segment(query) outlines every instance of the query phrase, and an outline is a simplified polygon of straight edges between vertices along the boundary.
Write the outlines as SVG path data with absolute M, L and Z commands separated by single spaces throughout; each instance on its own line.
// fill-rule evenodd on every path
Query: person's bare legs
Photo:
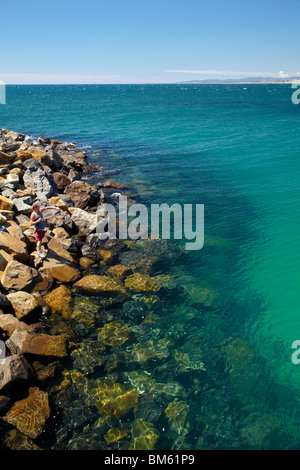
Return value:
M 41 246 L 42 242 L 40 241 L 38 241 L 37 244 L 37 252 L 41 251 Z

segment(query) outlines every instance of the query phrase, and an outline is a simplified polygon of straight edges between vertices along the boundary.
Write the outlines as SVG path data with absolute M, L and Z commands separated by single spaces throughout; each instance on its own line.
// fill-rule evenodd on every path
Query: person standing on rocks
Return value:
M 39 202 L 35 202 L 32 207 L 33 211 L 30 217 L 30 224 L 34 227 L 35 235 L 35 239 L 37 243 L 37 257 L 45 258 L 46 253 L 42 251 L 41 247 L 42 245 L 42 241 L 45 235 L 45 223 L 43 215 L 43 211 L 47 209 L 52 209 L 59 210 L 58 208 L 53 206 L 41 207 Z

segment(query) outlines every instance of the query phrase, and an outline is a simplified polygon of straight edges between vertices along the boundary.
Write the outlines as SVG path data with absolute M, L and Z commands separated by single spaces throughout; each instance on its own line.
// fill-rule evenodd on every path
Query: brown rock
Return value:
M 145 274 L 138 273 L 134 273 L 134 274 L 126 278 L 125 283 L 125 287 L 136 292 L 157 291 L 161 288 L 161 286 L 158 281 L 158 280 Z
M 89 292 L 93 294 L 114 295 L 127 294 L 123 286 L 114 280 L 107 276 L 90 275 L 84 277 L 75 283 L 74 286 L 75 288 Z
M 0 210 L 5 210 L 12 211 L 14 204 L 11 200 L 2 195 L 0 195 Z
M 73 302 L 71 296 L 71 291 L 66 286 L 62 285 L 52 291 L 44 296 L 44 300 L 51 309 L 52 313 L 60 313 L 63 317 L 68 319 L 72 317 L 72 308 Z
M 80 272 L 77 268 L 71 255 L 65 250 L 60 242 L 56 239 L 52 238 L 48 245 L 48 251 L 46 257 L 42 259 L 41 266 L 38 270 L 41 272 L 51 276 L 56 279 L 62 282 L 71 282 L 77 280 L 80 276 Z
M 102 184 L 101 186 L 106 188 L 123 189 L 129 189 L 132 187 L 129 185 L 124 183 L 120 183 L 115 181 L 109 180 L 108 180 L 103 183 Z
M 3 165 L 10 164 L 14 161 L 15 157 L 16 156 L 11 156 L 1 151 L 0 152 L 0 165 Z
M 18 261 L 23 262 L 27 262 L 28 260 L 28 256 L 27 247 L 25 243 L 18 238 L 9 233 L 5 232 L 1 232 L 0 235 L 0 249 L 3 250 L 9 254 L 15 259 Z
M 111 276 L 117 279 L 121 280 L 125 279 L 128 275 L 132 274 L 132 269 L 129 267 L 118 264 L 119 265 L 112 266 L 108 269 L 107 273 Z
M 1 283 L 6 290 L 13 291 L 18 291 L 23 290 L 30 293 L 37 292 L 47 292 L 50 288 L 54 279 L 49 276 L 39 272 L 35 269 L 25 265 L 15 260 L 11 260 L 13 261 L 9 261 L 4 271 L 1 279 Z
M 31 354 L 45 356 L 63 357 L 67 355 L 66 348 L 66 343 L 65 339 L 62 335 L 58 335 L 36 334 L 23 330 L 23 331 L 16 329 L 11 336 L 6 342 L 7 346 L 13 354 Z
M 29 390 L 29 394 L 28 398 L 16 402 L 5 415 L 3 418 L 6 422 L 12 425 L 24 434 L 34 439 L 41 434 L 50 415 L 50 409 L 48 401 L 48 393 L 40 390 L 38 387 L 31 387 Z
M 9 234 L 18 239 L 24 242 L 25 241 L 25 237 L 20 227 L 16 222 L 12 220 L 8 220 L 8 221 L 3 223 L 3 225 L 6 229 Z
M 57 186 L 58 190 L 63 192 L 71 183 L 70 179 L 65 174 L 58 172 L 57 172 L 53 174 L 53 178 Z
M 6 392 L 8 388 L 17 383 L 24 380 L 28 380 L 29 376 L 29 371 L 28 364 L 24 357 L 18 355 L 14 355 L 5 358 L 5 359 L 0 360 L 0 393 Z
M 39 302 L 36 299 L 32 294 L 22 291 L 16 291 L 18 292 L 11 293 L 7 295 L 7 298 L 10 302 L 14 310 L 15 316 L 20 320 L 27 318 L 33 315 L 41 310 Z
M 14 315 L 10 314 L 3 314 L 1 315 L 0 316 L 0 329 L 4 331 L 8 336 L 11 336 L 16 329 L 21 330 L 29 331 L 29 332 L 33 330 L 33 327 L 17 319 Z
M 65 193 L 70 197 L 76 206 L 82 209 L 88 206 L 94 206 L 99 202 L 100 198 L 100 193 L 92 186 L 89 183 L 81 181 L 74 181 L 65 189 Z

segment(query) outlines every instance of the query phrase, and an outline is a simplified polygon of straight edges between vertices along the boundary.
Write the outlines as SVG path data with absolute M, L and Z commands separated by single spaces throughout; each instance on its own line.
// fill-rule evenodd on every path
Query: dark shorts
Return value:
M 38 241 L 42 241 L 45 235 L 45 230 L 39 230 L 35 232 L 35 240 Z

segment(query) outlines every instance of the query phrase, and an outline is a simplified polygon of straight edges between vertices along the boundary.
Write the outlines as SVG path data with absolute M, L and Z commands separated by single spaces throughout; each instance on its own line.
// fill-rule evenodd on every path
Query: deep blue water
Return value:
M 192 85 L 7 86 L 7 104 L 0 107 L 0 127 L 34 135 L 42 134 L 62 140 L 73 141 L 88 153 L 90 161 L 119 171 L 115 179 L 131 183 L 140 194 L 140 200 L 148 205 L 155 203 L 205 204 L 205 247 L 197 252 L 190 251 L 163 267 L 187 294 L 168 304 L 178 329 L 190 332 L 188 344 L 182 340 L 181 351 L 203 362 L 207 372 L 196 371 L 179 378 L 187 389 L 193 384 L 194 392 L 183 399 L 194 417 L 188 434 L 183 437 L 182 448 L 300 448 L 300 367 L 291 363 L 292 342 L 300 338 L 300 258 L 299 251 L 300 107 L 291 103 L 292 90 L 290 85 Z M 160 330 L 170 334 L 168 321 L 161 315 Z M 171 446 L 172 437 L 166 441 L 161 437 L 156 447 Z M 214 301 L 202 301 L 206 294 Z

